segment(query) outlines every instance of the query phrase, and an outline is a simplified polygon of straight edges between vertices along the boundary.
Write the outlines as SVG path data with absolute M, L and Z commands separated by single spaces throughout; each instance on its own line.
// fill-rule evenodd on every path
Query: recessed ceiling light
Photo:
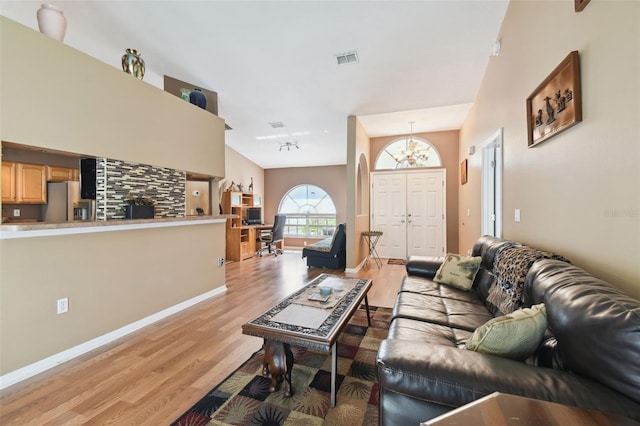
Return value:
M 356 51 L 349 51 L 351 52 L 347 52 L 334 55 L 336 57 L 337 63 L 338 65 L 342 65 L 352 63 L 356 63 L 360 60 L 358 60 L 358 56 Z
M 257 136 L 256 139 L 259 140 L 277 139 L 279 138 L 286 138 L 290 136 L 289 134 L 275 134 L 277 135 L 273 135 Z

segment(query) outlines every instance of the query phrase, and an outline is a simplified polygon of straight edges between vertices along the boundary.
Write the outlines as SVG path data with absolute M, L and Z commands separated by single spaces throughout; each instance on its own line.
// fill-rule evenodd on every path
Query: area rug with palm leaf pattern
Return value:
M 338 342 L 337 405 L 331 408 L 330 399 L 330 355 L 309 349 L 293 347 L 294 365 L 292 372 L 293 396 L 284 398 L 284 385 L 274 393 L 269 392 L 270 378 L 262 376 L 263 350 L 258 351 L 172 424 L 177 426 L 226 425 L 378 425 L 379 386 L 377 380 L 376 355 L 381 342 L 387 336 L 391 315 L 391 309 L 370 306 L 371 326 L 367 325 L 366 311 L 362 305 L 354 314 L 340 336 Z

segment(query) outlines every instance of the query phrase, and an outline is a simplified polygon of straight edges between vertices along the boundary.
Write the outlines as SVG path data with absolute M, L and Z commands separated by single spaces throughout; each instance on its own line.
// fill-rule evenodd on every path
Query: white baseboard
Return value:
M 0 390 L 10 386 L 47 370 L 131 333 L 151 324 L 190 307 L 202 301 L 223 293 L 227 291 L 226 284 L 215 289 L 175 305 L 108 333 L 58 353 L 46 358 L 21 368 L 0 376 Z
M 364 263 L 366 262 L 366 258 L 365 258 L 355 267 L 357 268 L 347 268 L 346 267 L 345 272 L 350 273 L 356 273 L 361 269 L 364 267 Z

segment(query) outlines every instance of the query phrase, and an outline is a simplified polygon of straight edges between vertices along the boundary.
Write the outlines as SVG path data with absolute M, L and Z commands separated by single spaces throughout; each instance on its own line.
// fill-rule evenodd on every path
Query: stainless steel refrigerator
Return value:
M 95 220 L 95 207 L 94 200 L 86 200 L 80 199 L 80 184 L 76 181 L 67 181 L 65 182 L 50 182 L 47 186 L 47 204 L 43 205 L 43 221 L 52 223 L 79 220 Z

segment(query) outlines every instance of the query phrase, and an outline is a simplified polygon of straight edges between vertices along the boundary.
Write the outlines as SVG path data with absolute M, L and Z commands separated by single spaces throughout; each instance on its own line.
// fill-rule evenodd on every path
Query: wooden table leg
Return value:
M 336 402 L 336 392 L 337 370 L 337 341 L 331 346 L 331 406 L 335 408 Z
M 368 295 L 365 295 L 365 304 L 367 316 L 368 324 L 368 326 L 371 326 L 370 314 L 368 300 Z
M 285 388 L 284 397 L 291 397 L 293 391 L 291 381 L 291 375 L 293 364 L 293 354 L 289 344 L 265 339 L 263 346 L 264 351 L 263 366 L 263 375 L 271 374 L 271 383 L 270 392 L 274 392 L 279 388 L 279 384 L 283 381 L 285 382 Z

